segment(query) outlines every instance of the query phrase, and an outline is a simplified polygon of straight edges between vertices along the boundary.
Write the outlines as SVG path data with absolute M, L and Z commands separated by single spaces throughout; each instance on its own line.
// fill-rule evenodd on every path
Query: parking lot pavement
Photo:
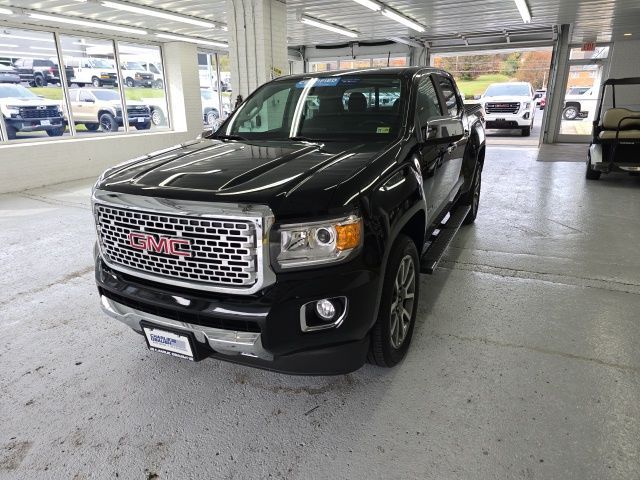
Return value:
M 595 183 L 585 183 L 583 164 L 536 161 L 536 149 L 487 148 L 482 198 L 477 223 L 463 228 L 446 255 L 444 265 L 432 276 L 423 276 L 415 336 L 407 358 L 391 371 L 368 365 L 354 373 L 336 377 L 293 377 L 211 360 L 193 363 L 147 351 L 143 338 L 101 313 L 93 279 L 92 252 L 95 236 L 88 199 L 90 182 L 77 182 L 0 197 L 0 336 L 0 479 L 158 479 L 478 479 L 632 479 L 640 472 L 640 323 L 640 261 L 634 239 L 640 235 L 636 206 L 640 203 L 640 182 L 634 177 L 609 177 Z

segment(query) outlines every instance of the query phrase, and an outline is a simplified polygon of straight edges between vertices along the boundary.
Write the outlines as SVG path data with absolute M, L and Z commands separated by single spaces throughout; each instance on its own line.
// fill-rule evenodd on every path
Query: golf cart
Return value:
M 640 174 L 640 77 L 631 78 L 609 79 L 602 84 L 597 111 L 593 124 L 593 135 L 588 154 L 587 163 L 586 178 L 593 180 L 599 179 L 602 173 L 619 172 L 626 172 L 632 174 Z

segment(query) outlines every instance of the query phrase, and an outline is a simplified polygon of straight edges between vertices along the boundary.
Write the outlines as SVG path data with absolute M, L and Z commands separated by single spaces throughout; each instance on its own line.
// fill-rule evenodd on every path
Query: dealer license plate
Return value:
M 50 120 L 41 120 L 41 125 L 46 126 L 52 125 L 51 124 Z
M 194 361 L 194 356 L 189 337 L 159 329 L 147 327 L 143 327 L 148 346 L 150 350 Z
M 505 118 L 496 118 L 496 121 L 499 122 L 504 122 L 505 120 Z
M 143 117 L 139 117 L 137 120 L 138 123 L 144 123 L 145 119 Z

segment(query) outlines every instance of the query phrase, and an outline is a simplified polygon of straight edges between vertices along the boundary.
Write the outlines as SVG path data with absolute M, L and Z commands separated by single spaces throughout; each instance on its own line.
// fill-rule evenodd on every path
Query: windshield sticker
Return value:
M 315 88 L 320 87 L 335 87 L 340 83 L 341 79 L 336 77 L 330 78 L 318 78 L 314 85 Z M 304 88 L 308 83 L 310 79 L 306 79 L 300 81 L 295 84 L 296 88 Z
M 376 133 L 380 134 L 381 133 L 388 134 L 390 131 L 390 127 L 378 127 L 376 131 Z

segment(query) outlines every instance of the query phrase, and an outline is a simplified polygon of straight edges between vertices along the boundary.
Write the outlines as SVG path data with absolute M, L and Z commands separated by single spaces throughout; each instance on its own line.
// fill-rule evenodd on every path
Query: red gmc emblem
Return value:
M 128 234 L 129 241 L 129 245 L 135 249 L 183 257 L 191 257 L 192 253 L 189 251 L 179 250 L 180 246 L 189 247 L 190 245 L 190 241 L 185 239 L 165 237 L 139 232 L 132 232 Z

